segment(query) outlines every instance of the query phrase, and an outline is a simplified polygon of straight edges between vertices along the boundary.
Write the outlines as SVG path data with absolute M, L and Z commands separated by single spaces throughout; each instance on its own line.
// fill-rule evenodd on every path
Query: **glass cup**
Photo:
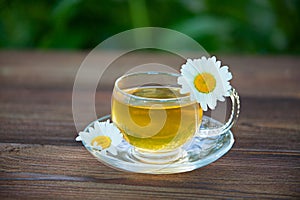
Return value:
M 213 128 L 200 128 L 203 112 L 200 106 L 196 101 L 192 101 L 189 94 L 182 94 L 179 92 L 181 86 L 177 83 L 177 79 L 181 74 L 159 72 L 140 72 L 125 75 L 117 79 L 115 83 L 112 98 L 112 120 L 121 131 L 126 141 L 133 146 L 131 154 L 134 158 L 144 163 L 161 164 L 171 163 L 182 157 L 183 147 L 197 134 L 206 136 L 222 134 L 232 126 L 234 117 L 237 116 L 235 111 L 232 117 L 231 121 L 226 123 L 223 127 Z

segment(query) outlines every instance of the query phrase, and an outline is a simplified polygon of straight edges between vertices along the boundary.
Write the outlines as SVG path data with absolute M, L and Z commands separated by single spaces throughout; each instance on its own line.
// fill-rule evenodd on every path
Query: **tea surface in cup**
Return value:
M 122 91 L 130 96 L 127 98 L 123 97 L 122 93 L 114 92 L 112 100 L 112 121 L 116 124 L 123 134 L 125 139 L 132 145 L 137 148 L 146 151 L 173 151 L 181 146 L 191 139 L 194 135 L 202 117 L 202 110 L 198 103 L 190 101 L 181 101 L 181 98 L 188 96 L 188 94 L 179 94 L 180 87 L 151 86 L 147 87 L 141 87 L 126 89 Z

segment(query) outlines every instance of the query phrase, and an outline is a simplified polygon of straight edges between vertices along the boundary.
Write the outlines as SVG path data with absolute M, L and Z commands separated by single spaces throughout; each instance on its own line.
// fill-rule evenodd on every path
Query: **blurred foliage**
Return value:
M 153 26 L 170 28 L 186 34 L 197 40 L 204 48 L 210 52 L 235 53 L 275 53 L 296 54 L 300 53 L 299 37 L 300 33 L 300 1 L 295 0 L 170 0 L 45 0 L 0 0 L 0 48 L 9 48 L 70 49 L 91 49 L 107 38 L 117 33 L 136 27 Z

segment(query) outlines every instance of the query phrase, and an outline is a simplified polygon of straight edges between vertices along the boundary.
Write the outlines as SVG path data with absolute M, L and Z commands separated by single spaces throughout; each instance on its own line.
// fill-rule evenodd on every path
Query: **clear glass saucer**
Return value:
M 179 159 L 171 163 L 165 164 L 150 164 L 142 162 L 132 155 L 133 150 L 134 152 L 134 147 L 132 146 L 124 140 L 118 145 L 114 147 L 117 151 L 116 156 L 109 152 L 105 152 L 92 148 L 88 146 L 83 143 L 87 150 L 93 155 L 100 161 L 108 166 L 118 170 L 130 172 L 152 174 L 168 174 L 192 171 L 193 170 L 207 165 L 217 160 L 230 150 L 233 145 L 234 141 L 233 133 L 230 130 L 225 133 L 219 136 L 209 137 L 201 137 L 196 135 L 189 143 L 182 147 L 180 152 Z M 218 127 L 222 125 L 221 123 L 207 116 L 203 116 L 202 124 L 200 129 L 204 129 L 207 127 Z M 112 116 L 108 115 L 97 120 L 100 122 L 107 121 Z M 94 126 L 95 120 L 85 128 L 84 132 L 89 132 L 89 128 Z

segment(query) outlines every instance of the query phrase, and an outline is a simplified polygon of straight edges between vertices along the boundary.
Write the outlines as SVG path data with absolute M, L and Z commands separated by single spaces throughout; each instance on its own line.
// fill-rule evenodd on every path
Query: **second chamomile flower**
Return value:
M 114 155 L 118 154 L 117 153 L 116 146 L 118 146 L 121 142 L 123 138 L 121 133 L 119 129 L 112 123 L 108 120 L 105 122 L 100 122 L 96 121 L 94 124 L 94 128 L 90 127 L 87 132 L 79 132 L 78 136 L 75 141 L 82 141 L 86 147 L 87 147 L 99 150 L 103 153 L 109 152 Z

